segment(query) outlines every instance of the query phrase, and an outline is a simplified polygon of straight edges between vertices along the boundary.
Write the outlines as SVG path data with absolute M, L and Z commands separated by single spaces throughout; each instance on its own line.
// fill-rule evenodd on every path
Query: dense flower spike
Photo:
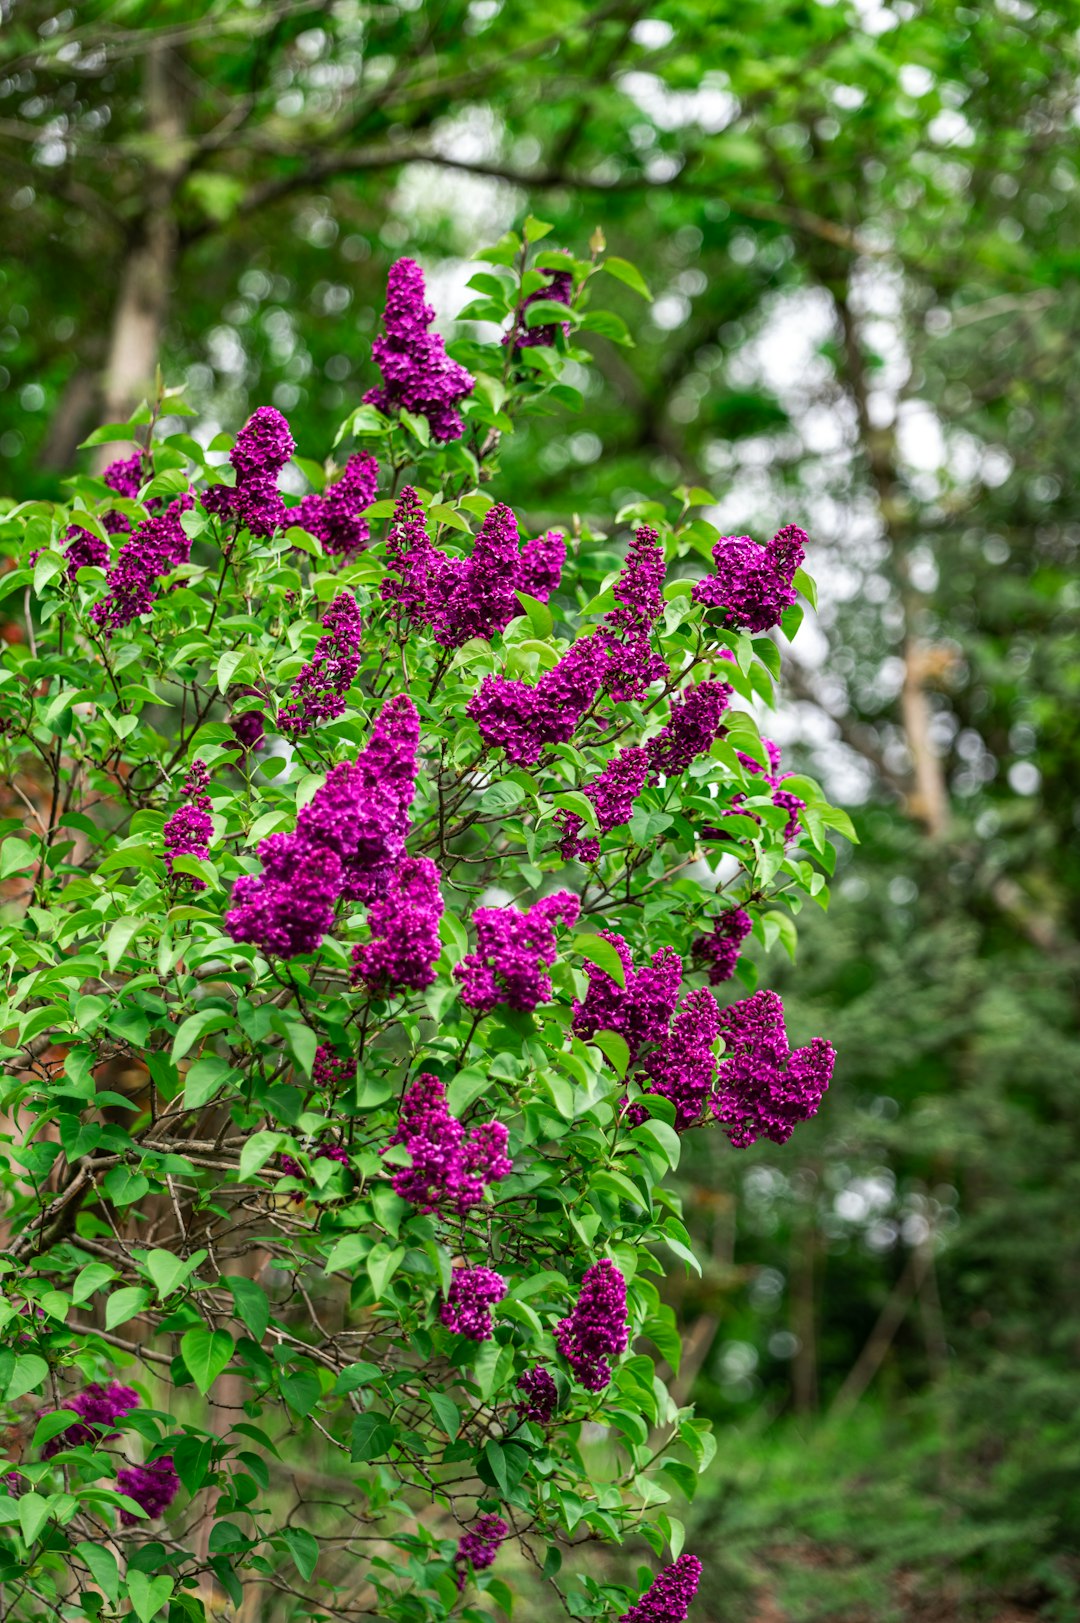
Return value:
M 150 516 L 132 532 L 106 576 L 107 595 L 91 608 L 91 616 L 109 639 L 117 631 L 151 610 L 159 579 L 190 558 L 191 543 L 181 525 L 181 516 L 193 506 L 193 498 L 187 493 L 173 501 L 164 511 Z
M 611 1259 L 603 1259 L 586 1270 L 577 1302 L 571 1314 L 557 1323 L 555 1335 L 558 1350 L 569 1365 L 577 1381 L 589 1391 L 598 1392 L 608 1385 L 612 1373 L 610 1360 L 621 1355 L 628 1347 L 629 1333 L 625 1279 L 617 1266 Z
M 449 1111 L 443 1082 L 425 1072 L 416 1079 L 403 1099 L 398 1128 L 389 1145 L 402 1144 L 412 1157 L 412 1166 L 396 1169 L 391 1180 L 395 1192 L 427 1214 L 438 1210 L 463 1216 L 482 1201 L 485 1187 L 510 1173 L 512 1164 L 506 1153 L 508 1134 L 505 1125 L 494 1121 L 468 1130 Z
M 601 834 L 626 823 L 632 815 L 634 801 L 645 786 L 650 770 L 649 754 L 645 749 L 629 746 L 619 752 L 603 772 L 584 786 L 583 791 L 595 808 L 598 826 Z M 591 862 L 597 860 L 600 850 L 599 838 L 591 835 L 580 838 L 580 831 L 585 826 L 584 819 L 576 812 L 558 809 L 555 820 L 562 831 L 560 852 L 564 859 Z
M 623 1034 L 633 1061 L 644 1043 L 655 1043 L 665 1035 L 677 1001 L 682 972 L 681 959 L 671 948 L 663 947 L 654 953 L 649 964 L 635 970 L 626 940 L 617 934 L 603 930 L 600 935 L 614 947 L 624 968 L 625 991 L 604 971 L 589 962 L 585 967 L 590 981 L 585 999 L 574 1004 L 573 1027 L 575 1034 L 585 1040 L 604 1028 Z
M 462 982 L 462 1003 L 481 1014 L 503 1003 L 516 1010 L 530 1012 L 552 997 L 552 981 L 546 972 L 557 955 L 554 924 L 558 921 L 569 927 L 576 922 L 580 907 L 579 897 L 564 891 L 543 899 L 524 912 L 512 907 L 475 909 L 472 919 L 477 931 L 477 947 L 454 968 L 455 977 Z
M 649 1079 L 644 1092 L 668 1098 L 676 1107 L 675 1130 L 681 1133 L 700 1122 L 714 1083 L 717 1065 L 711 1050 L 720 1030 L 720 1011 L 712 994 L 707 988 L 699 988 L 687 994 L 668 1031 L 646 1058 L 644 1070 Z M 628 1113 L 634 1125 L 648 1114 L 647 1106 L 637 1103 Z
M 665 569 L 663 551 L 657 531 L 643 525 L 636 531 L 620 575 L 612 590 L 618 606 L 606 614 L 598 638 L 606 648 L 608 661 L 603 680 L 605 689 L 616 702 L 640 699 L 652 683 L 669 675 L 667 663 L 653 650 L 651 638 L 653 628 L 663 613 L 662 587 Z
M 102 475 L 104 483 L 114 492 L 125 499 L 136 500 L 142 484 L 150 475 L 149 459 L 144 451 L 138 450 L 128 458 L 115 460 L 106 467 Z
M 545 603 L 558 588 L 566 558 L 566 542 L 561 532 L 549 531 L 544 535 L 529 541 L 524 545 L 519 563 L 517 589 Z
M 480 1342 L 492 1339 L 493 1321 L 490 1308 L 502 1300 L 507 1292 L 507 1283 L 500 1275 L 485 1267 L 453 1268 L 448 1298 L 439 1310 L 440 1321 L 450 1330 L 471 1340 Z
M 660 732 L 648 741 L 647 747 L 652 778 L 672 778 L 684 770 L 699 756 L 707 754 L 722 729 L 722 716 L 728 707 L 733 690 L 728 683 L 711 680 L 691 686 L 672 700 L 670 720 Z
M 507 505 L 495 505 L 487 512 L 468 559 L 452 558 L 437 553 L 428 577 L 424 616 L 437 642 L 447 649 L 457 649 L 473 637 L 487 638 L 504 629 L 521 608 L 515 593 L 521 556 L 516 518 Z
M 384 316 L 385 336 L 377 337 L 372 346 L 373 357 L 383 375 L 383 385 L 369 390 L 363 400 L 388 413 L 403 409 L 427 417 L 434 440 L 444 442 L 461 437 L 464 425 L 456 406 L 473 391 L 475 379 L 462 367 L 447 356 L 442 337 L 427 331 L 436 314 L 425 301 L 424 278 L 419 266 L 412 259 L 403 258 L 390 267 Z
M 420 720 L 411 698 L 400 693 L 384 705 L 372 730 L 370 741 L 353 762 L 344 762 L 333 768 L 320 789 L 298 815 L 297 834 L 337 853 L 342 862 L 342 894 L 349 899 L 371 902 L 387 893 L 395 867 L 404 856 L 405 842 L 411 823 L 409 812 L 415 790 Z
M 384 600 L 394 605 L 394 612 L 404 629 L 422 622 L 428 596 L 428 576 L 440 556 L 430 541 L 423 507 L 414 489 L 406 485 L 398 496 L 386 545 L 388 573 L 380 585 L 380 594 Z
M 315 1087 L 324 1090 L 333 1096 L 353 1083 L 356 1077 L 356 1057 L 342 1057 L 330 1044 L 320 1043 L 316 1049 L 312 1070 L 312 1082 Z
M 523 1372 L 516 1381 L 516 1389 L 522 1393 L 522 1398 L 516 1406 L 521 1419 L 547 1425 L 553 1418 L 558 1406 L 558 1390 L 553 1377 L 545 1366 L 539 1365 Z
M 259 752 L 264 748 L 265 730 L 265 716 L 261 707 L 232 712 L 228 718 L 228 724 L 232 730 L 237 741 L 246 752 Z M 259 699 L 265 701 L 258 689 L 246 685 L 238 690 L 240 695 Z
M 512 344 L 515 349 L 534 347 L 550 347 L 555 344 L 557 331 L 560 327 L 565 338 L 570 336 L 570 322 L 546 323 L 530 327 L 527 323 L 526 313 L 536 302 L 553 302 L 570 306 L 573 293 L 573 272 L 569 269 L 548 270 L 548 283 L 525 299 L 515 326 L 502 340 L 504 346 Z
M 264 869 L 261 875 L 242 875 L 234 885 L 231 908 L 224 916 L 224 928 L 235 942 L 255 944 L 262 952 L 286 958 L 315 951 L 333 921 L 335 904 L 341 892 L 343 880 L 342 861 L 335 851 L 295 833 L 270 834 L 258 845 L 258 855 Z
M 234 517 L 255 536 L 268 537 L 287 521 L 287 511 L 277 486 L 278 476 L 296 447 L 286 419 L 274 407 L 260 407 L 252 415 L 238 436 L 229 458 L 236 474 L 236 486 L 216 485 L 205 490 L 202 500 L 206 511 L 221 517 Z
M 697 937 L 692 946 L 692 956 L 703 961 L 708 967 L 708 978 L 711 985 L 718 985 L 730 979 L 734 973 L 742 941 L 748 936 L 752 928 L 752 920 L 744 909 L 736 907 L 728 910 L 716 920 L 710 934 Z
M 692 1554 L 685 1554 L 660 1572 L 649 1588 L 631 1609 L 621 1617 L 620 1623 L 685 1623 L 689 1608 L 697 1592 L 702 1572 L 702 1563 Z
M 804 531 L 793 525 L 781 529 L 765 547 L 761 548 L 748 536 L 721 538 L 712 551 L 718 572 L 697 582 L 693 590 L 694 600 L 706 606 L 725 609 L 724 625 L 761 633 L 778 624 L 784 609 L 796 603 L 797 593 L 792 583 L 795 572 L 804 559 L 807 537 Z
M 370 526 L 360 515 L 375 501 L 379 468 L 375 458 L 367 453 L 359 453 L 350 457 L 341 475 L 322 492 L 308 494 L 288 516 L 288 522 L 305 529 L 320 540 L 326 553 L 347 563 L 366 548 L 370 540 Z
M 324 634 L 317 643 L 313 659 L 302 668 L 292 685 L 290 701 L 282 708 L 279 719 L 282 730 L 295 737 L 308 732 L 319 723 L 339 717 L 346 707 L 346 697 L 359 668 L 361 638 L 363 623 L 355 597 L 352 592 L 341 592 L 333 599 L 322 619 Z
M 163 839 L 165 861 L 170 877 L 174 877 L 174 860 L 181 856 L 190 856 L 202 859 L 209 859 L 209 843 L 213 833 L 213 825 L 209 814 L 210 800 L 206 790 L 209 785 L 209 770 L 201 759 L 195 759 L 182 785 L 182 795 L 185 802 L 164 824 Z M 196 877 L 185 875 L 183 877 L 194 891 L 206 890 L 206 884 Z
M 779 1145 L 788 1141 L 796 1125 L 815 1116 L 832 1076 L 836 1051 L 821 1037 L 791 1054 L 786 1035 L 782 1000 L 774 991 L 762 991 L 725 1009 L 720 1016 L 720 1034 L 725 1038 L 726 1052 L 720 1063 L 711 1109 L 735 1148 L 745 1148 L 764 1137 Z
M 519 680 L 487 675 L 468 703 L 467 712 L 477 723 L 483 741 L 491 748 L 502 748 L 511 762 L 528 765 L 538 761 L 546 745 L 569 741 L 581 719 L 596 698 L 609 663 L 606 648 L 599 634 L 581 639 L 532 687 Z
M 138 1394 L 131 1388 L 112 1381 L 106 1387 L 94 1382 L 65 1401 L 61 1408 L 73 1412 L 80 1420 L 46 1442 L 41 1448 L 41 1458 L 46 1461 L 65 1449 L 91 1445 L 116 1435 L 113 1429 L 116 1422 L 138 1407 Z
M 73 579 L 79 569 L 85 567 L 108 568 L 111 554 L 109 544 L 82 527 L 72 525 L 66 531 L 67 543 L 65 550 L 68 578 Z
M 117 1490 L 131 1498 L 142 1507 L 149 1519 L 157 1519 L 168 1509 L 180 1488 L 180 1481 L 171 1455 L 164 1455 L 148 1464 L 120 1469 L 116 1478 Z M 129 1527 L 139 1525 L 142 1519 L 129 1511 L 120 1509 L 121 1526 Z
M 353 949 L 353 980 L 381 993 L 400 988 L 420 990 L 434 983 L 440 951 L 439 923 L 443 910 L 438 868 L 429 858 L 405 858 L 392 874 L 386 896 L 372 903 L 367 917 L 373 940 Z
M 485 1570 L 493 1565 L 501 1545 L 509 1534 L 509 1527 L 500 1517 L 489 1515 L 479 1518 L 472 1529 L 459 1540 L 455 1561 L 458 1568 L 457 1585 L 459 1591 L 465 1588 L 469 1566 L 475 1571 Z

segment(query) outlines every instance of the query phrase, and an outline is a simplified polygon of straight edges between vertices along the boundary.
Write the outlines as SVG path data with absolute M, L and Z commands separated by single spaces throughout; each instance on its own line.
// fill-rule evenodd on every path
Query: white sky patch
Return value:
M 695 90 L 672 90 L 658 76 L 645 72 L 635 71 L 619 76 L 619 86 L 660 129 L 668 131 L 697 126 L 706 133 L 715 134 L 725 129 L 736 117 L 739 111 L 739 100 L 727 87 L 726 75 L 718 73 L 706 73 Z

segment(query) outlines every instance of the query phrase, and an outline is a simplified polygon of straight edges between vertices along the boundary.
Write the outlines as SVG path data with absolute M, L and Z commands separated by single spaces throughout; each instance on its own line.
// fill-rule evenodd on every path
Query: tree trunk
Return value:
M 124 421 L 153 387 L 177 254 L 177 228 L 174 213 L 175 194 L 186 167 L 183 102 L 177 76 L 178 63 L 173 49 L 161 43 L 147 51 L 145 75 L 145 113 L 147 134 L 150 138 L 145 207 L 133 231 L 127 256 L 122 268 L 102 386 L 102 408 L 105 422 Z M 104 461 L 111 460 L 117 451 L 115 445 L 105 448 Z

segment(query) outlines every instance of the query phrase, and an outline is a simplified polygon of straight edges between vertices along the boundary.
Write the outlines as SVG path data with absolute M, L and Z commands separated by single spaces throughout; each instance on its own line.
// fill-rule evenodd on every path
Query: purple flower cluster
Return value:
M 367 453 L 358 453 L 350 457 L 341 475 L 322 492 L 308 494 L 288 516 L 288 522 L 305 529 L 321 541 L 325 553 L 349 563 L 369 544 L 370 526 L 360 515 L 374 502 L 377 490 L 378 466 L 375 458 Z
M 427 417 L 434 440 L 444 442 L 462 437 L 464 425 L 456 406 L 473 391 L 475 381 L 465 368 L 448 358 L 442 337 L 427 331 L 435 317 L 434 309 L 425 302 L 425 286 L 421 268 L 410 258 L 402 258 L 389 269 L 384 317 L 385 336 L 376 337 L 371 352 L 382 374 L 384 384 L 366 392 L 364 401 L 387 413 L 403 409 Z
M 328 1141 L 324 1141 L 315 1145 L 310 1152 L 312 1160 L 327 1159 L 347 1168 L 351 1168 L 351 1158 L 348 1150 L 345 1146 Z M 301 1164 L 291 1155 L 284 1153 L 278 1156 L 279 1167 L 285 1176 L 307 1182 L 307 1177 Z M 303 1191 L 293 1192 L 292 1199 L 294 1203 L 300 1203 L 306 1198 Z
M 773 804 L 788 813 L 788 821 L 784 830 L 784 840 L 790 842 L 802 831 L 797 812 L 805 809 L 806 803 L 794 794 L 781 788 L 782 783 L 794 774 L 780 772 L 781 760 L 781 750 L 773 740 L 763 738 L 762 742 L 768 757 L 771 770 L 767 770 L 751 756 L 741 751 L 736 752 L 742 767 L 756 775 L 762 775 L 765 781 L 774 791 L 772 798 Z M 733 798 L 733 806 L 740 806 L 745 797 L 738 795 Z
M 200 759 L 195 759 L 182 785 L 182 795 L 185 802 L 164 824 L 163 839 L 165 861 L 170 877 L 174 876 L 174 860 L 181 856 L 190 856 L 202 859 L 209 859 L 209 843 L 214 829 L 209 815 L 210 799 L 206 791 L 209 785 L 209 773 L 205 763 Z M 206 890 L 205 882 L 193 876 L 183 876 L 194 892 Z
M 804 531 L 793 525 L 782 528 L 763 549 L 748 536 L 721 538 L 711 551 L 718 571 L 697 582 L 693 590 L 693 599 L 706 606 L 724 609 L 724 625 L 754 632 L 763 632 L 778 624 L 784 609 L 795 603 L 797 594 L 792 582 L 796 570 L 804 559 L 807 537 Z
M 501 1545 L 508 1536 L 509 1528 L 501 1518 L 491 1515 L 479 1518 L 472 1529 L 459 1540 L 458 1549 L 454 1559 L 458 1568 L 457 1585 L 459 1591 L 464 1589 L 469 1567 L 476 1571 L 486 1570 L 493 1565 Z
M 325 633 L 317 642 L 313 659 L 302 668 L 292 685 L 290 701 L 280 711 L 279 722 L 282 730 L 294 737 L 302 736 L 321 722 L 339 717 L 346 708 L 346 697 L 359 668 L 361 639 L 363 624 L 354 593 L 342 591 L 333 599 L 321 621 Z
M 558 585 L 565 554 L 565 541 L 554 531 L 521 547 L 516 519 L 510 507 L 496 504 L 489 509 L 468 558 L 447 555 L 431 544 L 420 499 L 411 487 L 405 487 L 399 496 L 387 541 L 388 574 L 379 590 L 403 625 L 426 627 L 442 647 L 455 650 L 473 637 L 489 639 L 522 612 L 516 593 L 520 589 L 544 602 Z
M 398 1128 L 389 1145 L 402 1144 L 412 1158 L 412 1166 L 396 1170 L 391 1180 L 395 1192 L 425 1214 L 440 1211 L 463 1215 L 482 1202 L 486 1186 L 508 1175 L 513 1165 L 507 1154 L 507 1128 L 495 1121 L 468 1129 L 449 1112 L 444 1084 L 432 1074 L 422 1073 L 409 1088 L 402 1102 Z
M 274 407 L 260 407 L 253 413 L 238 436 L 229 458 L 236 474 L 235 486 L 218 485 L 208 488 L 202 499 L 206 510 L 219 516 L 234 517 L 255 537 L 269 537 L 286 522 L 287 511 L 277 485 L 278 477 L 296 447 L 286 419 Z
M 670 721 L 647 744 L 652 779 L 674 777 L 683 771 L 699 756 L 707 753 L 722 730 L 722 717 L 728 706 L 733 690 L 730 685 L 721 681 L 710 680 L 691 686 L 672 700 Z
M 87 1446 L 116 1435 L 114 1424 L 138 1406 L 138 1395 L 133 1389 L 111 1381 L 106 1387 L 94 1382 L 67 1400 L 61 1407 L 79 1416 L 79 1420 L 45 1443 L 41 1449 L 42 1460 L 48 1460 L 65 1449 Z
M 110 559 L 110 548 L 107 542 L 81 527 L 73 525 L 69 527 L 66 533 L 68 543 L 65 552 L 67 563 L 66 575 L 73 580 L 79 569 L 85 567 L 95 567 L 107 570 Z
M 815 1116 L 832 1076 L 836 1053 L 830 1043 L 820 1037 L 792 1054 L 787 1039 L 782 1001 L 774 991 L 762 991 L 723 1010 L 718 1023 L 727 1048 L 720 1064 L 711 1108 L 735 1148 L 747 1147 L 763 1137 L 781 1145 L 789 1139 L 796 1125 Z
M 470 1268 L 453 1268 L 450 1289 L 446 1301 L 439 1310 L 439 1319 L 446 1328 L 471 1340 L 480 1342 L 492 1339 L 493 1321 L 490 1308 L 502 1300 L 507 1290 L 507 1283 L 500 1275 L 485 1267 Z
M 676 1108 L 674 1127 L 680 1133 L 701 1122 L 713 1085 L 717 1069 L 712 1049 L 720 1030 L 720 1012 L 712 993 L 706 988 L 699 988 L 687 994 L 667 1031 L 646 1058 L 643 1069 L 649 1080 L 644 1093 L 666 1097 Z M 627 1116 L 633 1126 L 649 1115 L 644 1102 L 630 1106 Z
M 462 1003 L 480 1014 L 487 1013 L 500 1003 L 518 1011 L 529 1012 L 552 997 L 552 983 L 547 971 L 557 954 L 554 924 L 559 921 L 569 927 L 576 922 L 580 908 L 579 897 L 563 890 L 545 898 L 524 912 L 512 907 L 475 909 L 472 917 L 477 933 L 477 950 L 465 956 L 453 971 L 462 984 Z
M 107 595 L 91 608 L 91 617 L 108 637 L 152 609 L 159 579 L 190 558 L 191 543 L 181 525 L 181 516 L 193 506 L 192 495 L 186 494 L 173 501 L 165 510 L 149 517 L 132 532 L 106 576 Z
M 332 1096 L 353 1083 L 356 1077 L 356 1057 L 343 1057 L 329 1044 L 321 1043 L 317 1046 L 312 1069 L 312 1082 L 314 1087 L 324 1090 Z
M 711 985 L 717 985 L 730 979 L 734 973 L 742 942 L 752 929 L 752 920 L 744 909 L 736 907 L 728 910 L 715 921 L 712 931 L 695 939 L 692 949 L 693 957 L 701 960 L 708 966 L 708 978 Z
M 685 1623 L 689 1608 L 697 1592 L 702 1572 L 702 1563 L 692 1554 L 684 1554 L 661 1572 L 634 1606 L 620 1618 L 619 1623 Z
M 604 688 L 616 702 L 640 699 L 651 683 L 668 675 L 667 663 L 652 649 L 651 632 L 664 611 L 662 588 L 665 570 L 663 551 L 657 531 L 643 525 L 636 531 L 620 575 L 612 590 L 618 606 L 606 614 L 598 637 L 607 650 L 609 663 L 603 679 Z
M 436 977 L 435 967 L 440 954 L 439 923 L 444 907 L 439 887 L 439 870 L 431 859 L 406 857 L 391 875 L 386 895 L 372 903 L 367 914 L 372 941 L 353 948 L 353 983 L 362 981 L 373 992 L 384 993 L 394 988 L 421 990 L 432 984 Z
M 560 326 L 564 337 L 569 337 L 570 322 L 549 323 L 529 327 L 526 322 L 525 312 L 538 301 L 554 302 L 569 306 L 572 300 L 573 288 L 573 273 L 570 269 L 547 270 L 548 281 L 546 286 L 529 295 L 524 302 L 514 328 L 502 340 L 504 346 L 512 344 L 515 349 L 535 347 L 551 347 L 556 343 L 556 331 Z
M 625 991 L 604 971 L 590 963 L 586 964 L 589 986 L 585 999 L 574 1004 L 573 1031 L 585 1041 L 601 1030 L 612 1030 L 622 1034 L 628 1045 L 631 1061 L 636 1058 L 643 1044 L 658 1042 L 665 1036 L 677 1002 L 682 973 L 681 960 L 671 947 L 662 947 L 653 955 L 649 964 L 635 970 L 625 938 L 604 930 L 600 935 L 614 947 L 624 968 Z
M 142 1507 L 148 1518 L 155 1519 L 163 1515 L 179 1491 L 180 1483 L 171 1455 L 164 1455 L 147 1464 L 118 1470 L 116 1481 L 117 1490 L 131 1498 Z M 141 1519 L 131 1512 L 122 1509 L 120 1513 L 121 1526 L 128 1527 L 137 1525 Z
M 516 1406 L 520 1419 L 546 1425 L 552 1420 L 558 1406 L 558 1391 L 553 1377 L 545 1365 L 538 1365 L 520 1374 L 515 1387 L 523 1394 Z
M 627 822 L 632 815 L 634 798 L 644 789 L 650 770 L 650 758 L 647 749 L 629 746 L 622 749 L 600 775 L 584 785 L 583 792 L 594 806 L 600 833 L 605 833 Z M 596 861 L 601 850 L 598 836 L 579 837 L 585 824 L 579 813 L 559 808 L 554 819 L 562 832 L 560 851 L 564 860 Z
M 520 680 L 487 674 L 467 705 L 467 714 L 474 720 L 487 747 L 504 749 L 508 759 L 516 764 L 534 765 L 547 745 L 569 741 L 581 719 L 596 698 L 608 666 L 608 653 L 599 634 L 580 639 L 532 688 Z
M 149 460 L 145 451 L 139 449 L 127 458 L 114 461 L 106 467 L 102 476 L 107 487 L 123 498 L 136 501 L 140 489 L 149 472 Z M 121 514 L 113 515 L 121 520 L 123 528 L 129 527 Z
M 258 752 L 264 748 L 265 718 L 263 709 L 252 709 L 232 712 L 228 718 L 228 723 L 238 743 L 245 752 Z M 265 700 L 259 689 L 249 686 L 244 686 L 239 689 L 240 695 Z
M 333 921 L 334 905 L 340 896 L 371 901 L 387 893 L 394 868 L 403 856 L 415 783 L 419 720 L 409 696 L 400 694 L 386 704 L 376 722 L 370 742 L 354 762 L 337 765 L 298 818 L 294 832 L 268 835 L 257 848 L 263 874 L 242 876 L 236 882 L 224 927 L 235 941 L 253 943 L 263 951 L 285 957 L 314 951 Z
M 557 1323 L 555 1337 L 557 1346 L 579 1383 L 589 1391 L 598 1392 L 608 1385 L 612 1373 L 609 1360 L 620 1356 L 628 1347 L 629 1333 L 625 1278 L 611 1259 L 604 1259 L 586 1269 L 577 1302 L 571 1314 Z

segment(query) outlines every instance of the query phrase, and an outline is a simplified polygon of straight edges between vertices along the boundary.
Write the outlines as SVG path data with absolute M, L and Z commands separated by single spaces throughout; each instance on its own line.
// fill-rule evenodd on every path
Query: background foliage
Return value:
M 6 230 L 22 251 L 5 265 L 0 449 L 13 497 L 51 496 L 79 438 L 98 419 L 128 271 L 153 247 L 171 297 L 147 322 L 169 379 L 186 376 L 203 435 L 273 397 L 319 456 L 360 388 L 386 266 L 409 243 L 428 263 L 444 316 L 456 309 L 467 254 L 533 209 L 554 222 L 553 242 L 582 242 L 600 222 L 613 250 L 638 262 L 657 297 L 634 349 L 596 341 L 584 422 L 556 416 L 506 444 L 506 480 L 536 522 L 567 522 L 566 492 L 587 521 L 685 478 L 714 489 L 721 530 L 761 532 L 791 516 L 811 530 L 824 607 L 816 642 L 788 661 L 784 742 L 854 813 L 862 844 L 841 870 L 829 919 L 807 934 L 791 988 L 767 965 L 804 1030 L 827 1030 L 842 1056 L 825 1115 L 801 1137 L 797 1165 L 757 1147 L 731 1168 L 684 1160 L 693 1226 L 714 1256 L 707 1282 L 673 1303 L 690 1335 L 698 1399 L 723 1427 L 715 1500 L 703 1516 L 715 1617 L 1073 1615 L 1078 1577 L 1074 1444 L 1077 979 L 1075 555 L 1078 519 L 1072 487 L 1077 226 L 1076 6 L 779 2 L 772 5 L 317 7 L 209 8 L 8 6 L 3 40 Z

